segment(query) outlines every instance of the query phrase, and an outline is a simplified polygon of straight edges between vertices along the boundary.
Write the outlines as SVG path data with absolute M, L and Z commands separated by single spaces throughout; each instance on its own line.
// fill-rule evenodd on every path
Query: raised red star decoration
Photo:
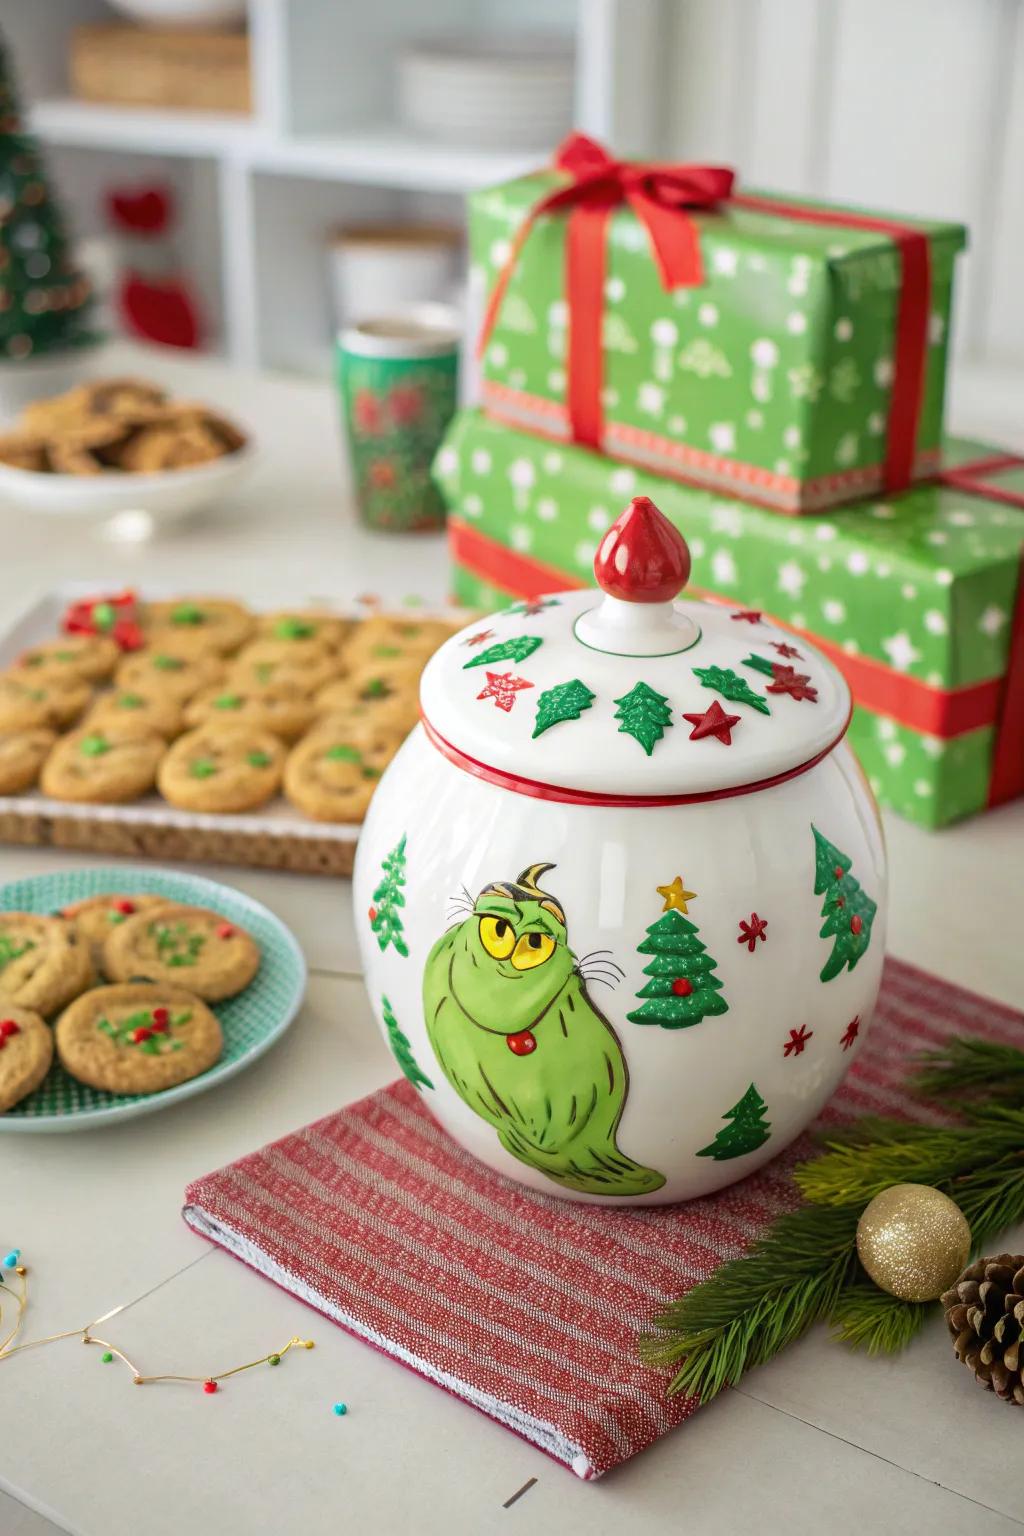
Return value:
M 796 700 L 806 699 L 812 702 L 817 702 L 818 695 L 816 687 L 809 686 L 809 675 L 797 673 L 793 667 L 775 663 L 772 668 L 772 682 L 767 685 L 767 692 L 788 695 Z
M 790 1029 L 789 1038 L 784 1046 L 784 1056 L 788 1058 L 792 1055 L 802 1054 L 814 1032 L 807 1029 L 806 1025 L 801 1025 L 799 1029 Z
M 749 922 L 740 919 L 739 926 L 740 932 L 736 942 L 741 944 L 746 943 L 751 954 L 755 951 L 757 939 L 766 942 L 767 921 L 761 918 L 753 911 Z
M 693 725 L 689 740 L 699 740 L 712 735 L 727 745 L 731 745 L 731 730 L 740 720 L 740 716 L 727 714 L 716 699 L 705 712 L 684 713 L 682 718 Z
M 859 1015 L 856 1015 L 847 1026 L 840 1040 L 840 1044 L 845 1052 L 851 1048 L 857 1038 L 859 1033 L 860 1023 Z
M 464 639 L 461 643 L 466 646 L 475 646 L 483 643 L 492 637 L 495 632 L 491 629 L 487 629 L 476 633 Z
M 496 707 L 506 712 L 511 711 L 518 692 L 524 689 L 532 688 L 534 684 L 522 678 L 514 677 L 511 672 L 500 674 L 486 670 L 487 685 L 477 696 L 478 700 L 494 699 Z
M 543 599 L 528 599 L 514 605 L 507 612 L 529 617 L 536 616 L 549 607 L 560 605 L 556 599 L 549 598 Z
M 801 653 L 795 647 L 783 642 L 769 642 L 777 651 L 782 657 L 787 659 L 792 658 L 802 659 Z
M 731 613 L 731 619 L 735 621 L 745 621 L 753 624 L 762 622 L 762 612 L 757 610 L 742 610 Z

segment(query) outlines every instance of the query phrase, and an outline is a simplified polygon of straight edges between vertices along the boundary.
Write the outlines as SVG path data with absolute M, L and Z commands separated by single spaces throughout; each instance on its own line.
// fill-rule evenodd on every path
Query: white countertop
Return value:
M 212 1402 L 192 1387 L 134 1393 L 121 1368 L 104 1369 L 71 1341 L 0 1365 L 0 1534 L 40 1536 L 58 1529 L 87 1536 L 181 1536 L 181 1532 L 329 1536 L 341 1531 L 427 1533 L 556 1530 L 563 1536 L 640 1532 L 860 1535 L 866 1529 L 993 1536 L 1024 1526 L 1024 1492 L 1019 1475 L 1024 1417 L 982 1393 L 952 1359 L 938 1316 L 901 1360 L 866 1361 L 815 1333 L 618 1472 L 586 1485 L 492 1422 L 337 1329 L 189 1232 L 178 1216 L 187 1181 L 390 1080 L 395 1072 L 362 993 L 348 882 L 203 865 L 200 869 L 270 904 L 297 933 L 313 972 L 307 1004 L 283 1042 L 249 1071 L 212 1093 L 108 1132 L 0 1139 L 0 1251 L 17 1244 L 32 1270 L 31 1334 L 76 1327 L 119 1303 L 133 1303 L 110 1327 L 112 1337 L 148 1369 L 219 1370 L 261 1355 L 298 1333 L 316 1338 L 317 1350 L 290 1354 L 270 1380 L 253 1373 Z M 111 367 L 144 366 L 183 392 L 221 402 L 253 427 L 264 457 L 236 506 L 143 547 L 108 547 L 88 531 L 28 523 L 0 510 L 0 603 L 9 612 L 64 579 L 233 591 L 263 603 L 375 592 L 394 602 L 414 593 L 436 603 L 447 595 L 447 559 L 441 536 L 374 536 L 357 528 L 343 489 L 334 402 L 326 386 L 235 374 L 216 363 L 118 356 Z M 892 875 L 891 952 L 1011 1005 L 1024 1001 L 1020 865 L 1024 847 L 1024 801 L 935 835 L 887 816 Z M 955 427 L 1024 445 L 1023 384 L 968 379 L 955 393 Z M 62 851 L 0 848 L 0 880 L 68 866 L 75 857 Z M 340 1397 L 351 1407 L 341 1420 L 330 1409 Z

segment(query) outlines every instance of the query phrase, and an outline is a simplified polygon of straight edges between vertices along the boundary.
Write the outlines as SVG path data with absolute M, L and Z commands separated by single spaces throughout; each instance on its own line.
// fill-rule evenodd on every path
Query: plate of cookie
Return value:
M 0 498 L 27 511 L 49 515 L 104 518 L 128 511 L 145 511 L 155 523 L 197 513 L 233 487 L 250 468 L 255 453 L 246 434 L 222 413 L 199 402 L 172 399 L 162 387 L 142 379 L 113 378 L 88 381 L 63 394 L 30 403 L 10 430 L 0 435 Z
M 213 1087 L 247 1068 L 274 1044 L 294 1020 L 305 994 L 307 964 L 291 931 L 262 904 L 220 883 L 167 870 L 94 868 L 24 878 L 0 887 L 0 1133 L 64 1132 L 106 1125 L 149 1113 Z
M 418 720 L 418 677 L 433 651 L 468 620 L 466 613 L 413 609 L 389 613 L 370 603 L 346 614 L 318 606 L 254 610 L 235 598 L 180 594 L 166 598 L 129 592 L 98 595 L 70 586 L 40 600 L 0 638 L 0 841 L 56 845 L 163 859 L 214 860 L 317 873 L 350 874 L 360 824 L 383 770 Z

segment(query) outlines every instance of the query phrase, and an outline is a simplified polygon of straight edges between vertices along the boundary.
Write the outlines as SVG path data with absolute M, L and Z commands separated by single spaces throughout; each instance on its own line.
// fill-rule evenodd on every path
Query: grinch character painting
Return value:
M 502 1145 L 511 1155 L 566 1189 L 620 1199 L 650 1193 L 665 1184 L 663 1175 L 634 1161 L 619 1149 L 617 1135 L 629 1087 L 627 1067 L 617 1035 L 588 994 L 584 966 L 569 946 L 564 908 L 537 883 L 552 864 L 534 864 L 512 881 L 491 882 L 432 948 L 424 971 L 424 1004 L 428 1036 L 443 1073 L 467 1105 L 494 1128 Z M 592 976 L 613 974 L 613 962 L 585 956 Z

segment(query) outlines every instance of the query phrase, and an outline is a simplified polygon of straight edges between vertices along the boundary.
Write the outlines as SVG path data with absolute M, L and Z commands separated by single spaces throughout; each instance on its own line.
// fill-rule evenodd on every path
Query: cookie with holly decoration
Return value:
M 339 651 L 354 626 L 354 621 L 316 610 L 279 610 L 258 617 L 256 629 L 256 639 L 276 642 L 286 646 L 299 641 L 313 641 L 332 651 Z
M 387 687 L 359 689 L 347 678 L 341 678 L 319 690 L 312 701 L 319 721 L 329 719 L 335 727 L 350 734 L 353 740 L 365 740 L 371 735 L 388 734 L 402 739 L 414 726 L 419 718 L 418 693 L 415 688 L 395 689 Z
M 251 635 L 254 627 L 254 618 L 245 606 L 233 600 L 205 596 L 147 603 L 143 608 L 141 620 L 148 645 L 153 649 L 188 655 L 205 654 L 230 655 L 239 649 Z
M 140 982 L 95 988 L 80 997 L 62 1012 L 55 1029 L 55 1043 L 60 1062 L 69 1074 L 94 1088 L 125 1094 L 157 1092 L 194 1078 L 216 1063 L 224 1049 L 220 1023 L 204 1001 L 182 986 Z
M 250 984 L 260 965 L 260 949 L 254 939 L 240 927 L 208 909 L 165 902 L 130 915 L 124 923 L 112 927 L 103 945 L 103 972 L 114 981 L 142 980 L 184 986 L 209 1002 L 233 996 Z
M 275 688 L 242 690 L 225 683 L 201 692 L 186 705 L 184 716 L 186 726 L 215 728 L 222 725 L 244 726 L 271 733 L 287 741 L 294 741 L 306 730 L 313 717 L 312 705 L 306 698 L 279 687 Z
M 100 728 L 89 725 L 70 733 L 58 741 L 43 766 L 40 783 L 43 792 L 55 799 L 83 803 L 117 804 L 137 800 L 153 788 L 159 764 L 166 750 L 166 741 L 155 733 L 144 734 L 123 725 Z
M 279 737 L 265 730 L 239 725 L 222 724 L 201 726 L 180 737 L 167 752 L 158 772 L 158 788 L 166 800 L 185 810 L 215 813 L 232 813 L 256 809 L 278 793 L 287 750 Z
M 38 682 L 64 686 L 81 682 L 93 684 L 106 680 L 112 675 L 120 657 L 120 648 L 107 636 L 68 634 L 26 650 L 19 656 L 14 671 Z
M 111 728 L 128 730 L 141 735 L 158 735 L 169 741 L 179 734 L 184 726 L 181 704 L 167 693 L 141 691 L 129 688 L 119 688 L 101 694 L 85 716 L 82 726 L 100 731 Z
M 225 662 L 214 654 L 188 654 L 179 649 L 163 649 L 153 647 L 141 653 L 126 657 L 117 669 L 114 682 L 119 689 L 151 696 L 167 697 L 183 703 L 205 688 L 215 685 L 224 677 Z
M 74 928 L 59 917 L 13 911 L 0 913 L 0 1009 L 10 1006 L 26 1008 L 49 1017 L 94 983 L 95 978 L 88 947 L 82 942 Z
M 53 1056 L 53 1033 L 38 1013 L 31 1010 L 0 1004 L 0 1114 L 10 1109 L 38 1087 L 47 1075 Z
M 27 729 L 0 733 L 0 794 L 17 794 L 35 786 L 42 766 L 57 738 L 55 732 L 45 727 Z
M 284 793 L 294 806 L 315 821 L 348 823 L 361 821 L 385 766 L 396 749 L 397 741 L 385 740 L 358 745 L 343 733 L 328 726 L 311 732 L 290 754 L 285 767 Z
M 66 686 L 55 685 L 28 677 L 24 672 L 0 674 L 0 731 L 8 732 L 40 728 L 64 728 L 79 718 L 92 697 L 92 689 L 87 683 L 77 680 L 69 680 Z
M 93 965 L 98 974 L 105 975 L 103 967 L 103 947 L 114 927 L 122 924 L 137 912 L 165 904 L 165 898 L 159 895 L 106 893 L 78 901 L 64 908 L 61 915 L 73 925 L 83 943 L 88 947 Z

